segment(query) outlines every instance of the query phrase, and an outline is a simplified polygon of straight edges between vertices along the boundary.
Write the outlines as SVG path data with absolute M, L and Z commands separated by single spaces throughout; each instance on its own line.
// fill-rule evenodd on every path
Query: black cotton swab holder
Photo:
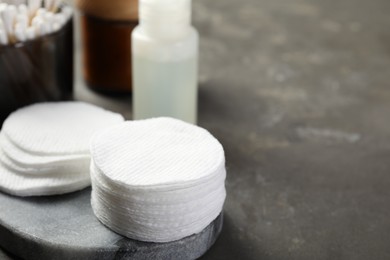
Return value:
M 0 125 L 7 116 L 13 111 L 21 107 L 38 102 L 67 100 L 72 99 L 73 85 L 73 18 L 70 18 L 62 28 L 55 32 L 32 40 L 17 43 L 4 46 L 0 46 Z

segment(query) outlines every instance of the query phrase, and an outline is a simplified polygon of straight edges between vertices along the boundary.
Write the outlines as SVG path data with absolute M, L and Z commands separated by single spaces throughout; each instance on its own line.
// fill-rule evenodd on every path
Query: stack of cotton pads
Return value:
M 107 111 L 95 106 L 79 102 L 60 102 L 58 103 L 44 103 L 32 105 L 18 110 L 10 115 L 6 120 L 0 133 L 0 190 L 17 196 L 35 196 L 61 194 L 81 189 L 90 185 L 89 165 L 90 165 L 89 143 L 92 135 L 103 128 L 124 122 L 122 115 Z
M 221 213 L 226 195 L 225 186 L 226 171 L 223 147 L 211 134 L 202 128 L 169 118 L 158 118 L 146 120 L 126 122 L 96 134 L 92 139 L 91 150 L 92 207 L 97 218 L 104 224 L 116 232 L 133 239 L 151 242 L 167 242 L 177 240 L 202 231 Z

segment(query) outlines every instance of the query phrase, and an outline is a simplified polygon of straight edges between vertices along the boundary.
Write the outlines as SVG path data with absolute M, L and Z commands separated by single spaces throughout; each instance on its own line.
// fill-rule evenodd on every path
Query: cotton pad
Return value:
M 91 154 L 96 165 L 110 178 L 126 185 L 138 187 L 149 186 L 173 186 L 177 184 L 182 185 L 202 181 L 203 178 L 211 178 L 219 166 L 225 162 L 222 145 L 204 129 L 172 119 L 164 118 L 158 118 L 151 120 L 143 120 L 124 123 L 96 136 L 91 146 Z M 190 167 L 188 161 L 193 162 Z
M 19 196 L 36 196 L 64 194 L 82 189 L 90 185 L 90 179 L 89 172 L 84 169 L 84 171 L 70 172 L 72 171 L 66 172 L 64 171 L 60 174 L 44 173 L 39 175 L 25 174 L 18 173 L 0 163 L 0 190 L 9 194 Z
M 94 133 L 102 129 L 115 125 L 124 121 L 122 116 L 95 106 L 79 102 L 61 102 L 57 103 L 42 103 L 29 106 L 18 110 L 10 115 L 6 120 L 0 133 L 0 190 L 16 196 L 39 196 L 61 194 L 75 191 L 89 186 L 91 181 L 89 172 L 90 164 L 89 142 Z
M 92 207 L 97 218 L 104 224 L 116 232 L 133 239 L 152 242 L 168 242 L 180 239 L 203 230 L 209 224 L 221 213 L 226 195 L 225 186 L 226 171 L 223 147 L 210 133 L 199 127 L 169 118 L 156 118 L 154 119 L 126 122 L 100 132 L 93 137 L 91 143 L 91 153 Z
M 90 161 L 90 153 L 80 154 L 58 155 L 38 155 L 27 152 L 16 146 L 2 133 L 0 133 L 0 145 L 9 159 L 14 163 L 22 167 L 31 168 L 36 168 L 38 169 L 62 165 L 76 164 L 80 162 Z
M 96 131 L 123 121 L 123 116 L 86 103 L 78 102 L 58 102 L 56 103 L 41 103 L 22 108 L 11 114 L 4 122 L 2 131 L 7 138 L 17 146 L 24 150 L 37 155 L 53 155 L 88 154 L 90 138 Z
M 3 149 L 0 148 L 0 164 L 10 169 L 15 172 L 22 174 L 46 175 L 50 174 L 53 175 L 74 174 L 74 175 L 78 174 L 82 172 L 88 172 L 90 161 L 90 157 L 85 160 L 81 160 L 77 162 L 68 162 L 68 164 L 62 163 L 57 165 L 53 165 L 45 167 L 25 167 L 17 164 L 8 157 Z

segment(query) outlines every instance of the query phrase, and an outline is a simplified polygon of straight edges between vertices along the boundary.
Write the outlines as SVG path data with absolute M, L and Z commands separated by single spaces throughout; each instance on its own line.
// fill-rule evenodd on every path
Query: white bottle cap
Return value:
M 191 22 L 191 0 L 140 0 L 139 12 L 140 20 L 140 24 L 143 29 L 155 37 L 168 39 L 179 38 L 187 32 Z
M 190 23 L 191 17 L 191 0 L 140 0 L 139 12 L 141 21 L 163 23 Z

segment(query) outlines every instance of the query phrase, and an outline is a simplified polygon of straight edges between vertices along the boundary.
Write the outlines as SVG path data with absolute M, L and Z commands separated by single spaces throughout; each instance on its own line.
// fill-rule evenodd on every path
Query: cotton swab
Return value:
M 45 30 L 44 21 L 41 17 L 37 16 L 35 17 L 34 17 L 32 21 L 32 25 L 35 29 L 35 32 L 36 36 L 41 36 L 45 35 Z
M 47 22 L 44 22 L 43 25 L 44 34 L 48 34 L 51 33 L 51 24 Z
M 25 32 L 23 25 L 19 24 L 16 24 L 15 29 L 15 38 L 19 41 L 21 42 L 26 41 L 26 37 Z
M 29 13 L 30 17 L 33 17 L 37 11 L 41 6 L 41 0 L 28 0 L 28 5 Z
M 47 11 L 47 10 L 43 8 L 39 8 L 36 12 L 36 16 L 42 16 L 40 17 L 44 16 Z
M 67 20 L 71 17 L 73 12 L 71 7 L 67 6 L 66 6 L 64 7 L 63 8 L 62 13 L 64 14 L 65 18 L 65 20 Z
M 3 45 L 8 44 L 8 37 L 4 27 L 4 25 L 1 18 L 0 19 L 0 45 Z
M 7 8 L 7 4 L 3 3 L 0 3 L 0 11 L 2 11 L 6 9 Z
M 49 24 L 53 22 L 54 18 L 54 14 L 50 12 L 46 12 L 43 16 L 43 18 L 47 24 L 48 22 Z
M 39 22 L 43 22 L 43 21 L 42 17 L 38 16 L 36 16 L 32 19 L 31 24 L 32 26 L 37 27 L 38 23 Z
M 16 20 L 16 24 L 18 23 L 22 25 L 25 30 L 28 26 L 28 17 L 25 15 L 19 13 L 18 15 L 17 13 Z
M 8 37 L 6 32 L 4 30 L 0 30 L 0 43 L 3 45 L 7 45 L 9 41 L 8 42 Z
M 36 33 L 35 32 L 35 28 L 33 27 L 28 27 L 26 30 L 26 36 L 27 40 L 31 40 L 35 38 Z
M 59 23 L 55 22 L 52 24 L 52 30 L 51 28 L 52 32 L 54 32 L 58 31 L 61 27 L 61 25 Z
M 2 9 L 0 11 L 0 15 L 3 20 L 4 26 L 9 37 L 12 37 L 13 33 L 13 27 L 16 14 L 16 7 L 14 6 L 9 5 Z
M 44 6 L 46 10 L 51 11 L 53 6 L 53 0 L 44 0 Z
M 58 23 L 61 27 L 65 22 L 66 20 L 64 14 L 62 13 L 58 13 L 54 15 L 54 21 Z
M 28 15 L 28 9 L 26 5 L 24 4 L 22 4 L 18 6 L 18 13 L 21 15 L 23 15 L 27 17 Z

